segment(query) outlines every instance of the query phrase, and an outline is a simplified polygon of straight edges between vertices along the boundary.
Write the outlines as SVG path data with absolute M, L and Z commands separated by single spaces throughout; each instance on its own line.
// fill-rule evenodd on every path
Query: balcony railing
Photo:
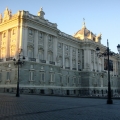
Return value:
M 3 62 L 3 59 L 0 59 L 0 62 Z
M 46 63 L 46 60 L 40 60 L 41 63 Z
M 51 61 L 49 61 L 49 63 L 55 65 L 55 62 Z
M 65 67 L 65 69 L 70 69 L 70 67 Z
M 72 68 L 72 70 L 76 70 L 76 68 Z
M 6 58 L 6 62 L 7 61 L 13 60 L 13 57 L 8 57 L 10 58 Z
M 29 61 L 33 61 L 36 62 L 36 58 L 29 58 Z

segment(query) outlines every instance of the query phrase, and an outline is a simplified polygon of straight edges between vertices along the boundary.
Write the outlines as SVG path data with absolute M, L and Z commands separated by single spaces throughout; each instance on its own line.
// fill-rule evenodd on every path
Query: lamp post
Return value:
M 18 59 L 13 58 L 15 59 L 13 59 L 14 63 L 14 65 L 17 65 L 18 67 L 18 77 L 17 84 L 16 97 L 19 97 L 20 96 L 19 91 L 19 65 L 25 64 L 24 63 L 25 56 L 24 58 L 24 55 L 22 59 L 20 58 L 22 50 L 23 49 L 19 49 L 18 58 Z
M 120 44 L 118 44 L 117 48 L 120 55 Z
M 111 98 L 111 89 L 110 76 L 110 68 L 109 59 L 109 55 L 114 55 L 114 53 L 112 52 L 110 52 L 108 40 L 107 41 L 107 50 L 103 53 L 100 54 L 99 51 L 100 53 L 100 48 L 98 46 L 96 49 L 97 55 L 101 56 L 99 57 L 106 56 L 108 57 L 107 61 L 108 67 L 108 91 L 107 100 L 107 104 L 113 104 L 113 102 Z

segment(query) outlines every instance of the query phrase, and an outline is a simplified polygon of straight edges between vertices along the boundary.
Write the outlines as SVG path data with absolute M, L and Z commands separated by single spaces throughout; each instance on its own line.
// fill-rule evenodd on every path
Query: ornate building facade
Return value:
M 20 67 L 19 75 L 20 79 L 20 92 L 23 93 L 53 94 L 56 95 L 106 95 L 107 93 L 108 80 L 107 76 L 106 59 L 108 58 L 102 57 L 98 57 L 96 53 L 96 48 L 99 47 L 102 53 L 106 50 L 106 46 L 101 44 L 101 34 L 97 35 L 93 34 L 90 30 L 87 29 L 84 21 L 82 28 L 72 36 L 62 32 L 57 28 L 57 24 L 49 22 L 48 20 L 44 18 L 45 14 L 42 7 L 37 16 L 31 14 L 27 11 L 18 11 L 16 14 L 12 15 L 12 12 L 6 8 L 4 15 L 0 14 L 0 92 L 16 92 L 16 85 L 18 77 L 17 66 L 14 65 L 13 58 L 18 58 L 18 49 L 22 49 L 21 56 L 25 55 L 25 64 Z M 119 55 L 115 54 L 114 56 L 110 56 L 111 64 L 110 78 L 111 80 L 112 93 L 116 94 L 120 93 L 120 88 L 119 84 L 120 76 L 120 72 Z

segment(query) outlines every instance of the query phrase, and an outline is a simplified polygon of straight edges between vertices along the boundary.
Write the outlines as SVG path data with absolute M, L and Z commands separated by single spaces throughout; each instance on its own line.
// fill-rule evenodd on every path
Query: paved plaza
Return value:
M 65 97 L 48 96 L 32 95 L 22 95 L 18 98 L 17 96 L 16 98 L 14 94 L 6 94 L 0 93 L 0 120 L 120 120 L 120 100 L 113 100 L 114 104 L 110 105 L 107 105 L 106 103 L 106 99 L 85 98 Z

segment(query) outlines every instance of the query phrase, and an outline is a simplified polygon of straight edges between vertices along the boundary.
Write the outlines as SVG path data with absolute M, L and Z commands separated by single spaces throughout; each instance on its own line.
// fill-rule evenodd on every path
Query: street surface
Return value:
M 85 98 L 69 97 L 62 97 L 50 96 L 30 95 L 20 95 L 20 97 L 15 97 L 15 94 L 12 94 L 0 93 L 0 120 L 120 120 L 120 100 L 113 100 L 113 104 L 111 105 L 106 104 L 106 99 Z

